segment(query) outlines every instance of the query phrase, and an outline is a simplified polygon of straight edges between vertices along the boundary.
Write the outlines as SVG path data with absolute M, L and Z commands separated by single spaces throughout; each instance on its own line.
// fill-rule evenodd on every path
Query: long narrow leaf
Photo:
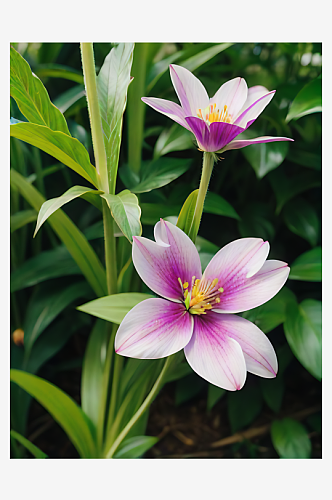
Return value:
M 34 457 L 40 459 L 47 458 L 49 457 L 36 446 L 23 436 L 17 432 L 13 430 L 10 431 L 10 436 L 15 439 L 27 449 Z

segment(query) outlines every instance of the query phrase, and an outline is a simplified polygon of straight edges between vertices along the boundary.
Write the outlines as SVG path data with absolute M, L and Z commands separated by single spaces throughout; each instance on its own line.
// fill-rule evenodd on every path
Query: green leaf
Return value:
M 141 213 L 141 209 L 139 205 L 137 196 L 126 189 L 117 195 L 105 194 L 100 196 L 105 199 L 111 211 L 113 217 L 122 232 L 131 243 L 133 240 L 133 236 L 140 236 L 142 233 L 142 228 L 140 220 Z
M 40 287 L 30 301 L 25 320 L 24 329 L 24 344 L 26 352 L 30 353 L 32 347 L 37 338 L 52 321 L 70 304 L 77 299 L 87 295 L 90 290 L 86 282 L 79 282 L 68 287 L 59 289 L 49 288 L 48 283 Z
M 40 459 L 47 458 L 49 457 L 36 446 L 23 436 L 17 432 L 13 430 L 10 431 L 10 436 L 15 439 L 27 449 L 35 458 Z
M 284 381 L 282 376 L 279 372 L 276 377 L 272 379 L 260 379 L 260 385 L 262 393 L 264 400 L 270 409 L 276 413 L 280 411 L 284 393 Z
M 10 280 L 11 286 L 10 291 L 14 292 L 34 285 L 52 278 L 70 275 L 78 275 L 82 273 L 65 246 L 60 246 L 52 250 L 48 250 L 40 253 L 34 257 L 28 259 L 17 269 L 11 274 Z
M 253 168 L 258 179 L 262 179 L 268 172 L 277 168 L 284 160 L 287 155 L 289 148 L 289 144 L 286 140 L 285 142 L 275 142 L 269 143 L 253 144 L 248 147 L 241 149 L 242 153 Z M 251 138 L 247 132 L 245 138 Z
M 199 189 L 196 189 L 188 196 L 183 205 L 179 215 L 178 220 L 176 225 L 188 235 L 192 227 L 194 216 L 197 199 Z
M 35 210 L 23 210 L 21 211 L 16 213 L 10 217 L 10 229 L 11 233 L 31 222 L 35 221 L 37 217 L 37 214 Z
M 35 231 L 33 237 L 35 237 L 38 231 L 44 222 L 57 210 L 67 203 L 78 197 L 79 197 L 88 193 L 91 195 L 97 195 L 103 192 L 101 191 L 96 191 L 89 188 L 84 187 L 80 186 L 73 186 L 64 193 L 64 194 L 59 197 L 48 200 L 43 203 L 39 212 L 36 226 Z
M 271 436 L 273 445 L 281 458 L 310 458 L 311 454 L 311 443 L 306 430 L 301 423 L 290 418 L 286 418 L 282 420 L 277 420 L 272 423 L 271 430 Z
M 263 402 L 260 390 L 257 387 L 246 385 L 239 391 L 228 393 L 228 415 L 232 431 L 234 433 L 242 429 L 253 421 L 255 417 L 257 417 L 262 410 Z
M 284 327 L 286 338 L 291 349 L 296 357 L 302 364 L 313 376 L 319 380 L 322 378 L 322 302 L 311 299 L 306 299 L 299 305 L 292 303 L 287 307 L 287 315 Z
M 302 147 L 304 149 L 298 149 L 293 146 L 289 150 L 287 157 L 287 159 L 297 164 L 320 171 L 322 163 L 322 158 L 321 154 L 317 154 L 316 152 L 312 152 L 305 150 L 305 142 Z
M 95 425 L 97 427 L 99 415 L 99 410 L 103 388 L 103 378 L 106 355 L 109 339 L 109 334 L 107 330 L 107 323 L 101 320 L 97 320 L 89 337 L 88 343 L 85 351 L 82 369 L 81 388 L 81 401 L 82 409 Z
M 135 193 L 139 193 L 148 192 L 154 189 L 157 189 L 168 184 L 180 176 L 189 169 L 191 163 L 191 159 L 160 158 L 147 164 L 142 171 L 143 173 L 142 178 L 140 183 L 131 189 Z
M 210 213 L 230 217 L 239 220 L 240 218 L 232 206 L 223 198 L 219 195 L 215 193 L 209 191 L 206 196 L 204 203 L 204 207 L 203 211 L 206 213 Z
M 249 311 L 244 312 L 241 316 L 257 325 L 264 333 L 268 333 L 279 325 L 285 322 L 286 318 L 286 309 L 290 303 L 296 303 L 296 298 L 293 292 L 286 287 L 283 287 L 276 296 L 266 303 Z
M 11 370 L 10 380 L 18 385 L 38 401 L 52 416 L 64 430 L 82 458 L 96 458 L 96 450 L 93 435 L 93 428 L 87 417 L 74 400 L 54 385 L 39 377 L 19 370 Z
M 207 403 L 207 411 L 211 411 L 211 410 L 220 399 L 225 395 L 226 391 L 223 389 L 212 384 L 209 384 L 208 388 Z
M 206 253 L 210 253 L 214 255 L 216 253 L 221 249 L 218 246 L 202 237 L 198 235 L 196 239 L 195 245 L 199 253 L 203 252 Z
M 274 240 L 275 232 L 275 217 L 271 206 L 267 203 L 253 201 L 245 204 L 244 211 L 241 215 L 243 219 L 238 223 L 238 227 L 240 234 L 243 238 L 250 237 L 258 237 L 270 241 Z
M 84 98 L 85 92 L 84 85 L 77 85 L 64 92 L 57 97 L 54 101 L 54 105 L 63 113 L 67 111 L 72 105 L 76 103 L 79 99 Z
M 43 64 L 39 65 L 36 69 L 36 74 L 41 78 L 46 78 L 50 77 L 57 78 L 61 78 L 75 82 L 80 84 L 84 84 L 84 79 L 82 73 L 70 67 L 63 65 L 57 64 L 51 63 L 53 64 Z
M 107 293 L 106 278 L 105 271 L 96 254 L 82 233 L 62 210 L 58 210 L 48 221 L 51 226 L 66 246 L 68 250 L 92 288 L 98 296 L 102 296 Z M 32 186 L 28 183 L 24 177 L 14 170 L 11 170 L 11 186 L 19 191 L 26 200 L 36 211 L 40 210 L 41 206 L 45 201 L 44 197 Z
M 144 225 L 155 225 L 161 218 L 165 219 L 167 217 L 172 216 L 176 216 L 176 220 L 181 209 L 181 205 L 171 205 L 152 203 L 141 203 L 140 205 L 142 212 L 141 220 Z
M 110 183 L 110 192 L 114 194 L 117 174 L 122 131 L 122 122 L 127 100 L 127 92 L 131 79 L 130 75 L 133 58 L 134 43 L 121 43 L 112 49 L 106 58 L 97 78 L 97 85 L 99 105 L 104 135 L 104 141 L 107 159 L 107 166 Z
M 315 210 L 305 199 L 299 198 L 293 200 L 286 204 L 284 208 L 284 218 L 286 225 L 290 231 L 308 241 L 312 247 L 316 246 L 319 234 L 319 220 Z
M 52 104 L 45 88 L 41 81 L 32 73 L 29 65 L 20 54 L 11 47 L 10 50 L 10 77 L 10 94 L 15 100 L 22 114 L 32 123 L 39 125 L 45 126 L 54 131 L 60 131 L 70 136 L 67 124 L 65 119 L 61 112 Z
M 188 149 L 193 148 L 193 137 L 192 133 L 175 123 L 170 129 L 164 129 L 155 144 L 153 157 L 156 159 L 168 153 L 176 151 L 180 151 Z
M 152 295 L 141 293 L 122 293 L 107 296 L 89 302 L 81 306 L 77 307 L 78 310 L 117 324 L 121 323 L 127 313 L 135 306 L 142 301 L 153 297 Z
M 179 406 L 185 402 L 191 400 L 201 392 L 205 384 L 205 381 L 195 373 L 193 372 L 181 379 L 176 382 L 175 395 L 175 406 Z
M 139 458 L 147 451 L 159 441 L 159 438 L 155 437 L 145 436 L 136 436 L 131 438 L 125 439 L 118 449 L 116 453 L 114 454 L 114 458 Z
M 211 47 L 198 53 L 184 61 L 181 61 L 181 66 L 182 66 L 192 72 L 193 71 L 207 62 L 221 52 L 233 45 L 233 43 L 223 43 L 215 45 Z
M 315 281 L 319 282 L 322 281 L 322 247 L 317 247 L 308 251 L 297 257 L 291 266 L 290 274 L 288 278 L 294 280 L 307 281 Z
M 97 188 L 97 175 L 95 167 L 90 162 L 89 155 L 86 149 L 78 140 L 59 131 L 54 131 L 47 127 L 31 123 L 26 123 L 23 122 L 10 125 L 10 135 L 39 148 L 52 156 L 62 163 L 66 165 L 87 180 Z
M 321 77 L 319 77 L 305 85 L 301 91 L 297 95 L 291 105 L 288 114 L 286 118 L 286 123 L 293 119 L 296 120 L 303 116 L 313 113 L 322 111 L 322 81 Z

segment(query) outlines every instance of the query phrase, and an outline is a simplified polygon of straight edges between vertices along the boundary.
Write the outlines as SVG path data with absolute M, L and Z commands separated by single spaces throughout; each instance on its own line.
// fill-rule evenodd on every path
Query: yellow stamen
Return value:
M 185 289 L 188 288 L 188 282 L 185 282 L 183 285 L 184 290 Z
M 225 292 L 224 291 L 224 289 L 222 287 L 217 290 L 221 293 Z

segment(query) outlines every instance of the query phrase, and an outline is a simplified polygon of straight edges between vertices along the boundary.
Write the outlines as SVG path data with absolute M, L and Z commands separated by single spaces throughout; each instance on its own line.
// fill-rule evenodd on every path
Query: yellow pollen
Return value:
M 218 296 L 215 300 L 216 303 L 220 303 L 220 299 Z
M 188 288 L 188 282 L 186 282 L 183 284 L 183 288 L 186 289 Z
M 222 287 L 217 290 L 221 293 L 225 292 L 224 291 L 224 289 Z
M 184 294 L 184 298 L 186 299 L 188 295 L 188 290 L 185 290 Z
M 197 116 L 201 119 L 209 123 L 218 122 L 231 123 L 233 117 L 228 113 L 227 108 L 227 104 L 220 110 L 216 108 L 216 103 L 215 103 L 208 106 L 204 109 L 198 108 L 196 112 Z
M 218 281 L 218 280 L 216 277 L 212 282 L 212 286 L 213 288 L 217 285 Z

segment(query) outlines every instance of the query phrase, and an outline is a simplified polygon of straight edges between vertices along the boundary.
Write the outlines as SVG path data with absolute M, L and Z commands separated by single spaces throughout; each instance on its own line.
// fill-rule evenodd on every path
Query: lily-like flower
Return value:
M 294 141 L 289 138 L 264 136 L 249 140 L 234 140 L 236 136 L 247 129 L 256 119 L 273 98 L 275 91 L 269 91 L 263 86 L 255 86 L 248 89 L 246 82 L 243 78 L 237 77 L 223 84 L 212 98 L 209 97 L 203 84 L 188 70 L 180 66 L 170 64 L 170 74 L 172 82 L 180 102 L 181 106 L 171 101 L 155 98 L 142 97 L 142 101 L 157 111 L 167 116 L 194 134 L 200 149 L 209 152 L 222 152 L 232 149 L 238 149 L 253 144 L 280 141 Z
M 184 349 L 185 356 L 192 369 L 209 382 L 224 389 L 233 391 L 241 389 L 245 382 L 247 371 L 266 378 L 274 378 L 277 372 L 277 358 L 270 341 L 258 327 L 249 321 L 234 314 L 254 308 L 270 300 L 284 285 L 290 270 L 286 263 L 275 260 L 266 260 L 269 250 L 269 243 L 257 238 L 244 238 L 229 243 L 214 256 L 202 275 L 200 259 L 196 247 L 186 234 L 171 223 L 161 220 L 154 228 L 155 242 L 143 237 L 134 237 L 132 256 L 137 272 L 150 289 L 163 298 L 150 298 L 138 304 L 126 315 L 119 328 L 115 340 L 115 350 L 120 355 L 142 359 L 153 359 L 166 357 Z

